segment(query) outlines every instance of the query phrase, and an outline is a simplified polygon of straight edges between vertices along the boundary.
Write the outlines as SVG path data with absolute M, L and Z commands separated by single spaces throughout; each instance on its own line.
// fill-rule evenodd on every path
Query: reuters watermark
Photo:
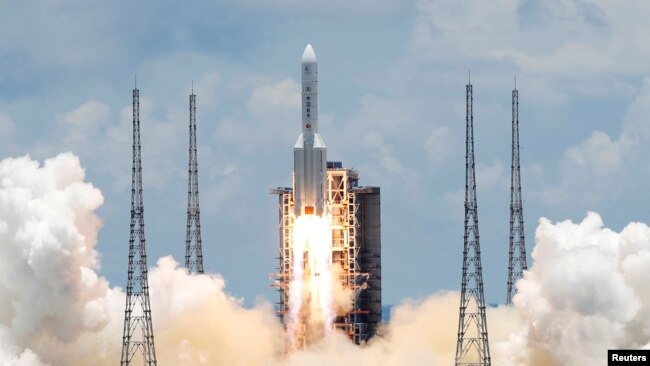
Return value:
M 650 350 L 608 350 L 608 366 L 617 365 L 650 365 Z

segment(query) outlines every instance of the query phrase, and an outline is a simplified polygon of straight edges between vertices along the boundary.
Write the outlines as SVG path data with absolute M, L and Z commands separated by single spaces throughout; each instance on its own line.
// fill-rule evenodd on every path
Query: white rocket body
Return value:
M 326 164 L 327 160 L 325 143 L 318 132 L 318 100 L 317 77 L 317 61 L 312 45 L 307 45 L 304 51 L 301 62 L 302 98 L 302 131 L 294 147 L 294 198 L 295 202 L 294 213 L 296 217 L 303 215 L 317 215 L 321 216 L 326 213 L 325 199 L 326 195 Z

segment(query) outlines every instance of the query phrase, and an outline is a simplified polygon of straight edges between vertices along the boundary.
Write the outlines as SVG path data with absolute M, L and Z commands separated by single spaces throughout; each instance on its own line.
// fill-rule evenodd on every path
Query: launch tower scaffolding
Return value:
M 511 173 L 511 189 L 509 245 L 508 279 L 507 282 L 507 295 L 506 304 L 511 304 L 516 291 L 515 283 L 523 276 L 523 271 L 527 270 L 527 263 L 525 243 L 523 209 L 521 187 L 519 146 L 518 92 L 515 82 L 515 88 L 512 92 L 512 140 Z
M 189 98 L 189 157 L 188 180 L 188 197 L 187 214 L 186 237 L 185 266 L 190 273 L 195 272 L 200 274 L 204 274 L 202 248 L 199 199 L 198 174 L 198 164 L 196 134 L 196 95 L 192 92 Z
M 125 317 L 123 331 L 123 340 L 120 366 L 130 365 L 135 355 L 140 354 L 145 366 L 156 366 L 156 360 L 149 294 L 144 217 L 140 132 L 139 107 L 139 91 L 136 87 L 133 91 L 133 156 L 131 212 L 127 287 Z
M 343 331 L 357 344 L 367 341 L 375 334 L 377 326 L 381 321 L 381 280 L 380 191 L 379 187 L 358 187 L 358 175 L 356 171 L 343 168 L 341 162 L 328 162 L 327 183 L 327 203 L 330 210 L 332 225 L 332 272 L 338 274 L 338 280 L 342 287 L 350 292 L 350 310 L 337 314 L 334 324 L 335 328 Z M 287 325 L 289 309 L 289 287 L 291 282 L 293 267 L 293 211 L 294 201 L 292 189 L 280 187 L 271 191 L 279 196 L 279 269 L 274 283 L 280 294 L 280 301 L 278 305 L 278 315 L 283 324 Z M 304 346 L 306 341 L 304 332 L 299 334 L 298 347 Z
M 465 206 L 464 237 L 462 275 L 460 308 L 455 365 L 474 366 L 489 366 L 491 362 L 488 341 L 482 273 L 476 192 L 473 126 L 473 95 L 472 84 L 467 84 L 466 89 L 466 161 Z

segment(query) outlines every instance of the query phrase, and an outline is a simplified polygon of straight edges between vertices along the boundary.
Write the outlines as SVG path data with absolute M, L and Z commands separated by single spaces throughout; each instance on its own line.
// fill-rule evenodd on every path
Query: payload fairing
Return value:
M 295 217 L 307 214 L 313 214 L 321 216 L 326 212 L 326 205 L 325 201 L 326 193 L 327 161 L 325 144 L 318 132 L 318 97 L 317 74 L 317 62 L 315 53 L 311 45 L 307 45 L 303 53 L 301 64 L 302 96 L 302 131 L 294 147 L 294 197 L 295 201 L 294 212 Z

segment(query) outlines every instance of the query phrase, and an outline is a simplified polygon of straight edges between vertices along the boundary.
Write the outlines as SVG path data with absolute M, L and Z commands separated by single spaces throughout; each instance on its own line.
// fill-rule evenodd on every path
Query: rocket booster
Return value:
M 317 215 L 322 216 L 326 211 L 325 203 L 326 189 L 326 146 L 318 131 L 318 100 L 317 77 L 317 60 L 312 46 L 308 44 L 303 53 L 301 63 L 302 99 L 302 131 L 294 147 L 294 213 L 296 217 L 303 215 Z

